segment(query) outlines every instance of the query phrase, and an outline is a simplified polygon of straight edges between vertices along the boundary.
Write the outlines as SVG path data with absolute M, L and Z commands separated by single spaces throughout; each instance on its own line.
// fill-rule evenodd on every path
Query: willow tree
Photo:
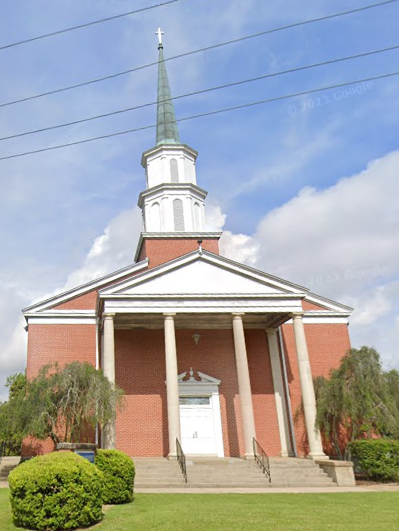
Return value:
M 102 371 L 96 369 L 88 363 L 73 362 L 61 368 L 56 364 L 43 366 L 37 377 L 27 382 L 26 391 L 14 405 L 15 421 L 24 435 L 42 439 L 51 438 L 55 447 L 58 442 L 82 442 L 91 435 L 93 429 L 97 426 L 102 427 L 116 418 L 117 411 L 122 408 L 123 391 L 107 379 Z
M 323 434 L 325 441 L 331 444 L 338 456 L 346 457 L 346 447 L 348 442 L 368 436 L 398 436 L 399 400 L 397 393 L 399 389 L 399 379 L 396 371 L 390 375 L 383 371 L 379 354 L 375 349 L 368 347 L 362 347 L 358 349 L 351 349 L 343 358 L 339 367 L 331 371 L 329 379 L 319 377 L 315 379 L 315 387 L 317 406 L 317 425 Z
M 3 441 L 7 443 L 6 452 L 13 455 L 20 455 L 23 436 L 23 432 L 21 428 L 21 417 L 25 414 L 23 408 L 23 398 L 25 397 L 27 382 L 25 373 L 17 373 L 8 377 L 5 384 L 8 389 L 8 400 L 0 404 L 0 442 Z

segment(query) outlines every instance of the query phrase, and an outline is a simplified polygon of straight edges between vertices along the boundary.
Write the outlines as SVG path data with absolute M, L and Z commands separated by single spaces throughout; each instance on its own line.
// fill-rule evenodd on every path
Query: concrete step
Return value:
M 185 483 L 178 462 L 165 459 L 133 459 L 136 466 L 136 487 L 145 489 L 181 487 L 210 488 L 238 488 L 298 487 L 336 487 L 335 483 L 323 471 L 320 467 L 311 460 L 288 458 L 270 458 L 270 466 L 272 479 L 271 483 L 257 464 L 253 461 L 248 461 L 237 458 L 196 458 L 191 457 L 186 459 L 188 482 Z
M 0 480 L 3 481 L 7 479 L 10 472 L 18 465 L 20 461 L 20 457 L 18 456 L 6 456 L 2 458 L 0 465 Z

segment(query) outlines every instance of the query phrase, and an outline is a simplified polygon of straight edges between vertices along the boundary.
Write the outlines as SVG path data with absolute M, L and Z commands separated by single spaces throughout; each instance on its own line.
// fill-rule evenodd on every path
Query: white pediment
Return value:
M 218 386 L 221 382 L 220 380 L 205 374 L 199 371 L 194 372 L 194 371 L 191 367 L 190 370 L 185 372 L 178 375 L 178 384 L 191 384 L 214 385 Z
M 244 294 L 253 295 L 277 295 L 283 293 L 292 293 L 301 290 L 286 289 L 274 285 L 266 279 L 249 275 L 246 271 L 232 270 L 204 260 L 196 260 L 182 265 L 172 270 L 160 271 L 158 275 L 143 275 L 141 283 L 137 277 L 132 284 L 119 285 L 112 290 L 112 294 L 117 295 L 135 296 L 146 295 L 205 295 L 209 294 L 216 295 L 240 295 Z

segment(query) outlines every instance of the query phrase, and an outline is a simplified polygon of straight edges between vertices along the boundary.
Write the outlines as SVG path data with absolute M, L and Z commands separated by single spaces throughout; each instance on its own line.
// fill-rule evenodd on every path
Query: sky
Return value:
M 362 84 L 358 80 L 398 71 L 399 49 L 388 52 L 288 74 L 176 100 L 176 115 L 180 118 L 323 87 L 320 92 L 179 123 L 181 140 L 199 151 L 197 167 L 198 184 L 207 191 L 207 228 L 224 230 L 220 249 L 225 256 L 308 287 L 314 292 L 356 308 L 349 326 L 353 346 L 369 345 L 379 349 L 385 368 L 399 368 L 399 198 L 399 75 Z M 5 377 L 26 368 L 26 334 L 21 309 L 36 301 L 132 263 L 141 227 L 137 198 L 146 185 L 140 154 L 155 145 L 154 128 L 62 149 L 0 161 L 0 400 L 6 398 Z M 110 80 L 13 105 L 2 104 L 158 61 L 156 28 L 163 28 L 165 58 L 267 30 L 371 4 L 374 0 L 278 0 L 183 0 L 149 11 L 15 47 L 0 50 L 0 138 L 155 101 L 157 85 L 157 67 L 150 67 Z M 398 44 L 399 1 L 370 10 L 277 32 L 167 62 L 173 96 Z M 4 0 L 0 5 L 0 47 L 16 41 L 150 5 L 152 0 L 65 0 L 61 3 L 48 0 Z M 150 106 L 104 119 L 7 140 L 0 140 L 0 157 L 154 124 L 156 107 Z M 353 81 L 349 87 L 327 87 Z

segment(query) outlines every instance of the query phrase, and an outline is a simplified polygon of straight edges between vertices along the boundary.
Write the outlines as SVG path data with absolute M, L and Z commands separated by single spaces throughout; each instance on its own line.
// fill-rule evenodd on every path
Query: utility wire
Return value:
M 178 2 L 183 0 L 169 0 L 163 3 L 152 5 L 142 8 L 119 14 L 96 20 L 60 30 L 56 31 L 30 38 L 18 41 L 5 45 L 0 46 L 0 51 L 32 42 L 47 38 L 84 28 L 96 25 L 128 16 L 136 14 Z
M 217 86 L 196 91 L 176 96 L 161 102 L 164 103 L 168 101 L 181 99 L 218 90 L 253 82 L 286 74 L 305 70 L 336 63 L 382 53 L 393 50 L 399 49 L 399 45 L 395 45 L 390 47 L 366 52 L 341 58 L 334 59 L 277 72 L 264 75 Z M 132 111 L 137 110 L 156 105 L 157 101 L 151 102 L 106 113 L 51 126 L 15 134 L 0 138 L 1 141 L 17 138 L 66 127 L 108 117 Z
M 399 71 L 389 73 L 362 79 L 354 80 L 347 82 L 309 90 L 286 95 L 232 107 L 217 110 L 181 118 L 175 121 L 182 122 L 190 120 L 219 114 L 265 104 L 305 95 L 355 84 L 387 78 L 399 75 Z M 12 159 L 29 155 L 55 150 L 110 138 L 140 131 L 156 128 L 158 124 L 154 124 L 141 127 L 90 138 L 53 146 L 6 156 L 0 157 L 0 161 Z M 174 122 L 164 122 L 167 124 Z
M 303 21 L 298 22 L 242 37 L 180 54 L 170 57 L 165 59 L 165 62 L 189 56 L 214 49 L 270 34 L 305 25 L 323 21 L 371 9 L 389 4 L 398 2 L 399 0 L 386 0 L 382 2 L 350 10 Z M 0 108 L 40 98 L 59 93 L 79 88 L 112 79 L 154 66 L 158 65 L 158 61 L 156 61 L 137 67 L 113 74 L 72 85 L 11 101 L 0 104 Z

